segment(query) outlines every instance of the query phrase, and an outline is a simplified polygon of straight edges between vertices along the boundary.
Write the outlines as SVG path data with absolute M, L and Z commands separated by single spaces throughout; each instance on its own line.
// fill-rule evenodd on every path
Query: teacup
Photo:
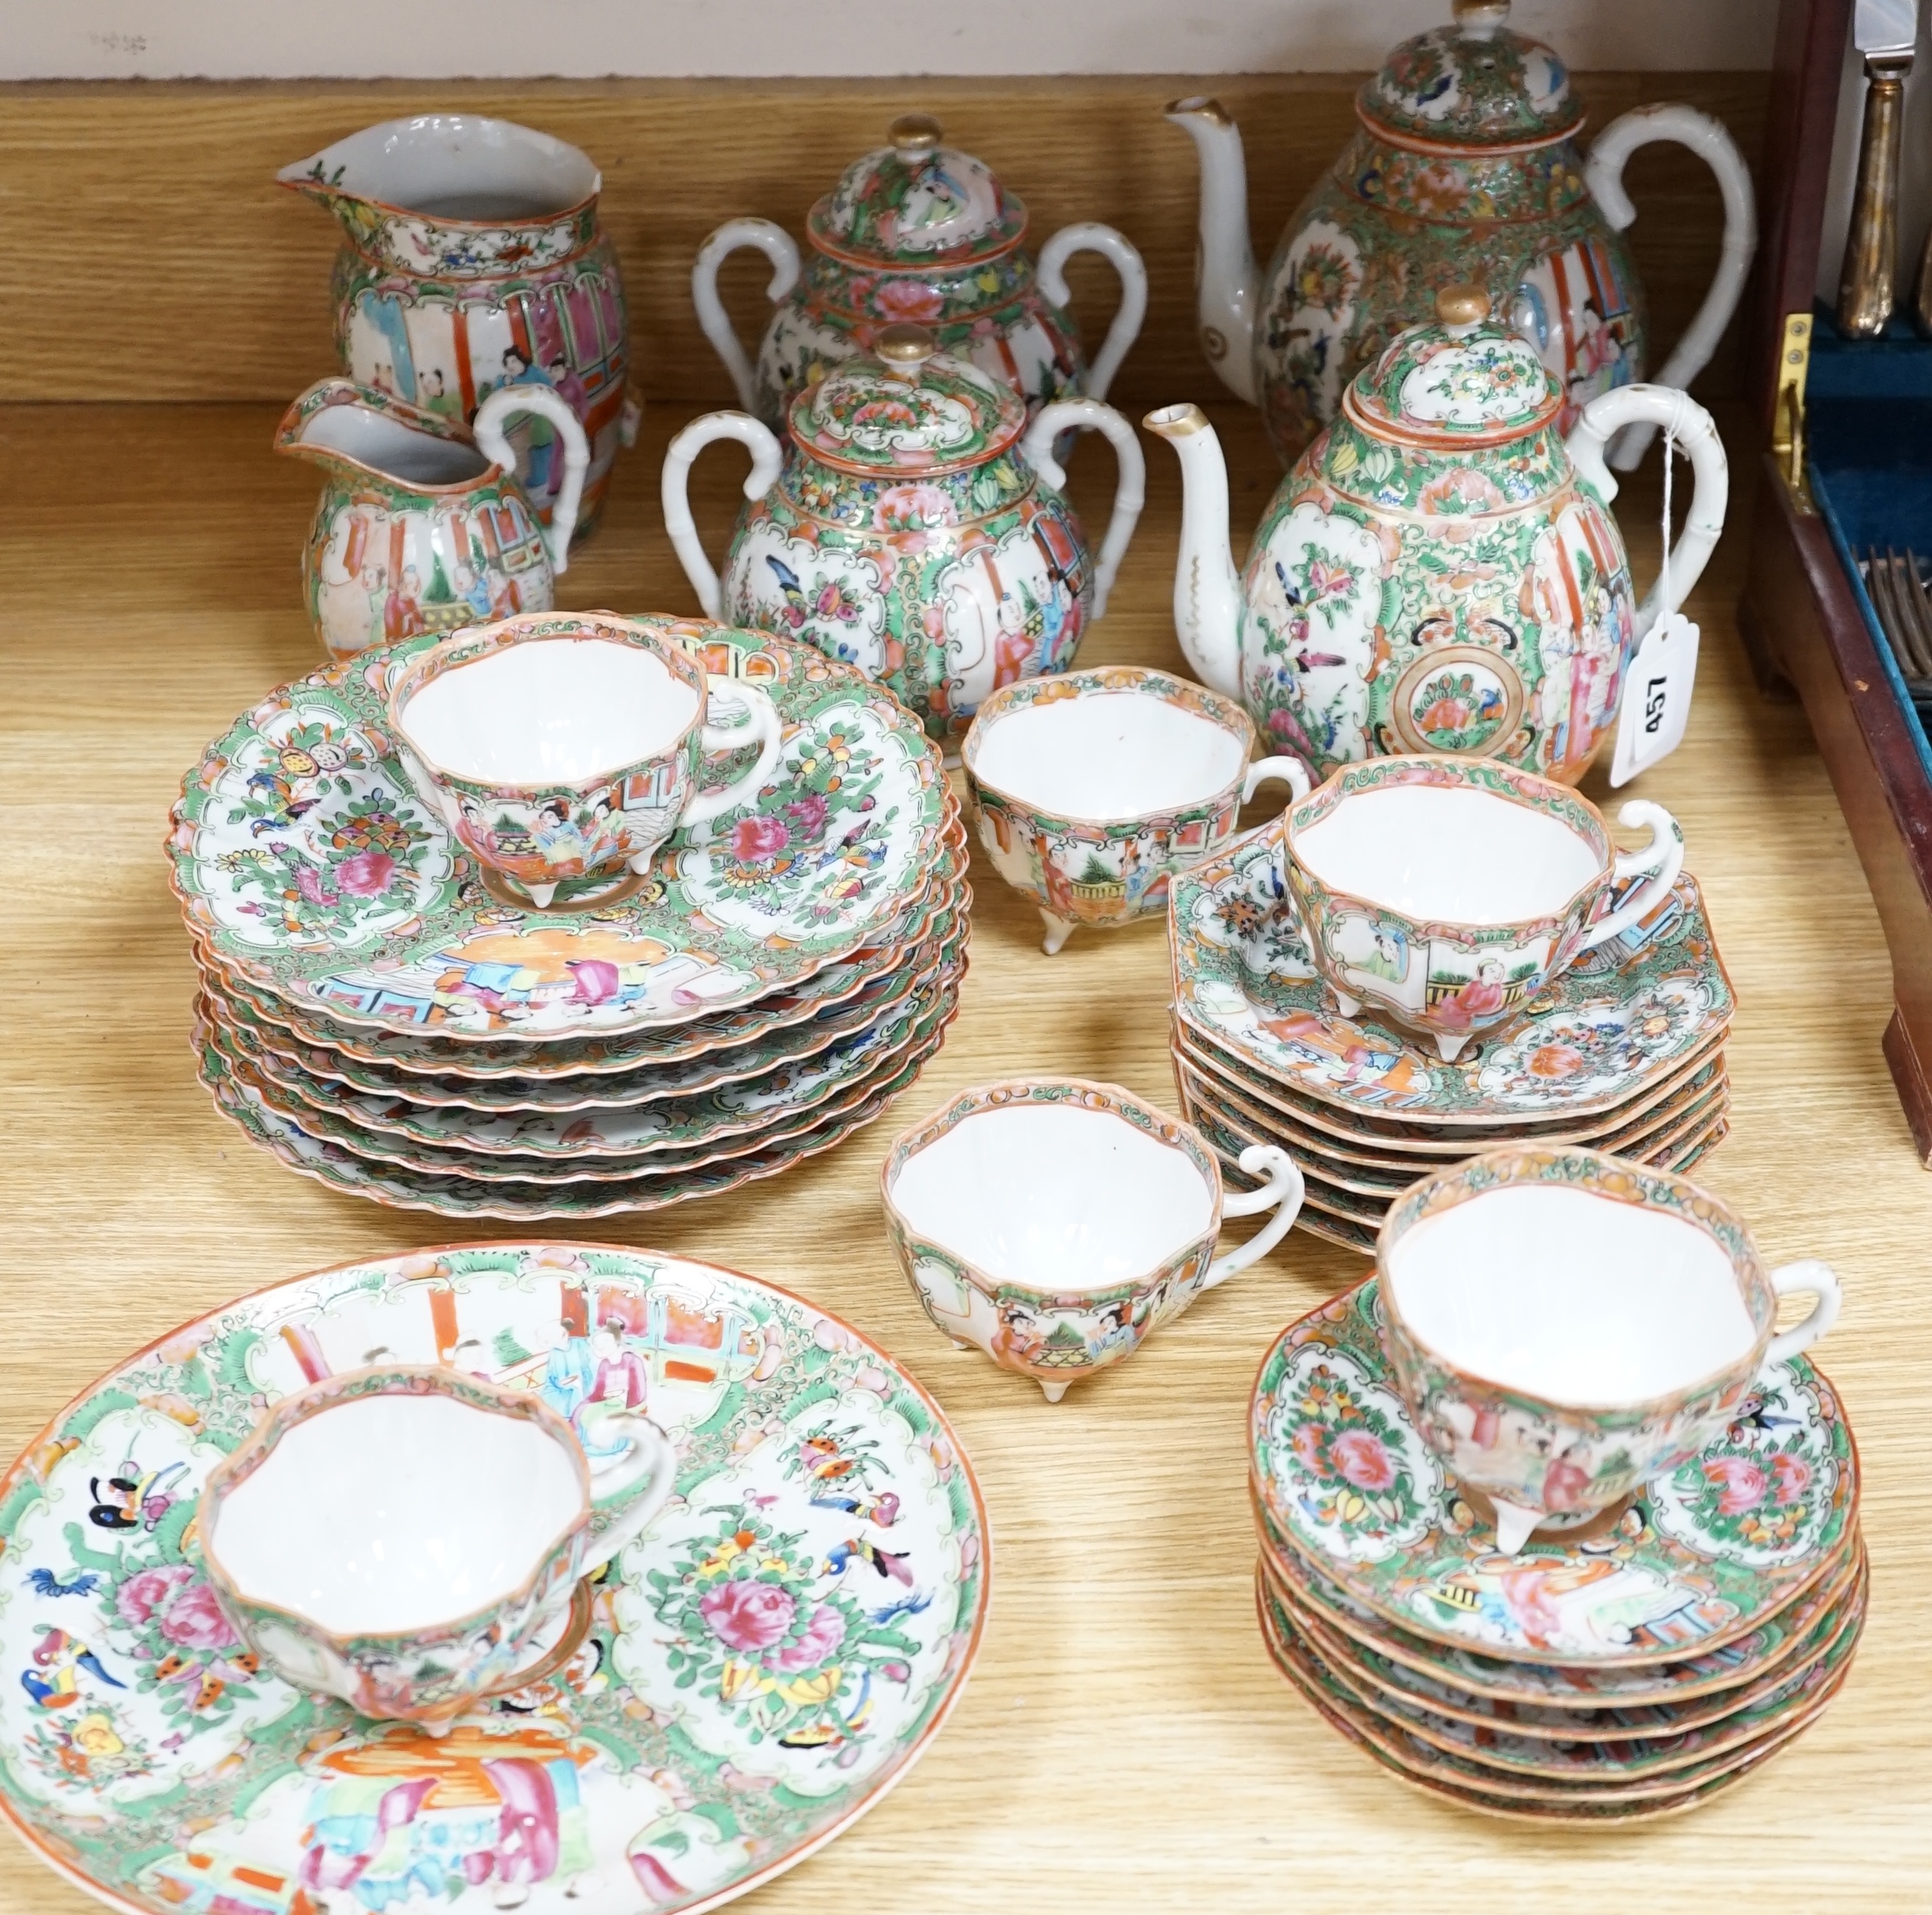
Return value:
M 1069 1079 L 1015 1079 L 967 1091 L 894 1142 L 881 1171 L 884 1211 L 899 1262 L 930 1318 L 960 1347 L 976 1344 L 998 1365 L 1038 1381 L 1049 1401 L 1058 1401 L 1072 1380 L 1128 1356 L 1152 1328 L 1178 1316 L 1197 1296 L 1263 1256 L 1293 1225 L 1304 1199 L 1303 1176 L 1283 1150 L 1258 1145 L 1240 1156 L 1243 1172 L 1266 1181 L 1254 1191 L 1225 1196 L 1218 1160 L 1193 1129 L 1114 1085 Z M 1246 1244 L 1215 1259 L 1222 1218 L 1274 1212 Z
M 737 680 L 716 681 L 721 697 L 748 708 L 749 722 L 732 728 L 706 723 L 711 680 L 674 635 L 696 629 L 684 621 L 620 619 L 608 614 L 537 614 L 466 629 L 404 661 L 388 684 L 389 718 L 423 784 L 457 836 L 487 869 L 515 887 L 512 900 L 549 907 L 560 884 L 620 871 L 646 875 L 654 854 L 675 829 L 699 824 L 750 800 L 775 770 L 781 746 L 779 719 L 766 692 Z M 705 752 L 731 752 L 756 742 L 757 762 L 722 788 L 700 794 L 698 779 Z
M 1672 816 L 1654 803 L 1631 801 L 1618 815 L 1625 826 L 1648 826 L 1652 839 L 1642 851 L 1620 854 L 1600 812 L 1571 788 L 1492 760 L 1419 755 L 1381 758 L 1344 765 L 1286 815 L 1285 862 L 1313 963 L 1348 1017 L 1367 1004 L 1406 1029 L 1433 1039 L 1443 1060 L 1453 1061 L 1472 1038 L 1508 1022 L 1581 954 L 1637 925 L 1667 897 L 1682 866 L 1682 836 Z M 1647 872 L 1650 878 L 1612 910 L 1612 885 Z
M 1046 930 L 1044 950 L 1058 953 L 1076 926 L 1116 926 L 1166 908 L 1172 874 L 1218 851 L 1234 833 L 1240 807 L 1268 780 L 1286 781 L 1298 798 L 1308 795 L 1307 774 L 1298 759 L 1277 756 L 1249 764 L 1256 733 L 1240 703 L 1164 673 L 1138 668 L 1107 667 L 1016 682 L 994 694 L 980 707 L 962 751 L 980 839 L 1003 879 L 1038 903 Z
M 1804 1349 L 1831 1328 L 1840 1307 L 1838 1280 L 1825 1263 L 1805 1260 L 1766 1272 L 1742 1223 L 1726 1206 L 1682 1176 L 1590 1150 L 1547 1146 L 1497 1149 L 1409 1187 L 1382 1223 L 1376 1246 L 1385 1342 L 1396 1380 L 1421 1436 L 1457 1478 L 1493 1503 L 1499 1549 L 1514 1554 L 1535 1528 L 1552 1520 L 1571 1529 L 1692 1459 L 1738 1412 L 1763 1367 Z M 1779 1298 L 1801 1292 L 1817 1299 L 1802 1323 L 1774 1334 Z
M 574 1654 L 590 1621 L 589 1577 L 641 1532 L 665 1501 L 675 1481 L 675 1453 L 663 1433 L 645 1418 L 613 1406 L 594 1425 L 602 1463 L 595 1475 L 572 1427 L 538 1397 L 446 1367 L 380 1365 L 327 1379 L 280 1401 L 207 1479 L 196 1520 L 195 1545 L 218 1598 L 240 1636 L 284 1679 L 302 1689 L 338 1695 L 366 1716 L 415 1721 L 438 1732 L 476 1700 L 542 1679 Z

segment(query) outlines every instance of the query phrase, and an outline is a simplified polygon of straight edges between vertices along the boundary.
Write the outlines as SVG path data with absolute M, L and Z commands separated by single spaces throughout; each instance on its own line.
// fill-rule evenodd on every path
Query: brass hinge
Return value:
M 1808 311 L 1787 314 L 1784 323 L 1774 404 L 1771 448 L 1796 504 L 1805 513 L 1814 511 L 1805 477 L 1805 395 L 1813 329 L 1813 316 Z

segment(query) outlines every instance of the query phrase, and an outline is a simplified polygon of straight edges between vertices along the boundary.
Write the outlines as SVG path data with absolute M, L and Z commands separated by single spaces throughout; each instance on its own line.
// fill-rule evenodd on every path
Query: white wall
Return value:
M 0 80 L 296 77 L 774 76 L 1349 71 L 1372 67 L 1394 42 L 1448 18 L 1448 0 L 3 0 Z M 1554 45 L 1575 66 L 1600 69 L 1756 68 L 1768 66 L 1775 11 L 1772 0 L 1519 0 L 1513 23 Z

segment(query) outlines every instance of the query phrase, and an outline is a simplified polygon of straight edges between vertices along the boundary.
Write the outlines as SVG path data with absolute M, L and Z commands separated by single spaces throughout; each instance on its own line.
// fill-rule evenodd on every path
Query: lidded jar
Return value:
M 944 740 L 962 734 L 980 701 L 998 686 L 1068 666 L 1089 622 L 1098 618 L 1144 501 L 1144 459 L 1132 425 L 1118 413 L 1092 398 L 1054 401 L 1032 416 L 1014 390 L 965 361 L 940 353 L 927 329 L 898 324 L 881 332 L 876 350 L 848 360 L 790 402 L 786 445 L 748 413 L 726 411 L 702 416 L 676 436 L 665 460 L 662 497 L 667 529 L 706 614 L 800 637 L 884 683 L 920 716 L 930 736 Z M 704 446 L 732 438 L 751 448 L 754 461 L 721 581 L 698 542 L 686 495 L 688 470 Z M 1055 435 L 1071 428 L 1099 430 L 1114 446 L 1119 467 L 1114 510 L 1097 556 L 1090 554 L 1052 451 Z
M 783 228 L 762 218 L 731 220 L 706 239 L 692 269 L 693 296 L 702 329 L 734 378 L 742 407 L 781 430 L 790 401 L 832 368 L 874 345 L 882 327 L 908 322 L 930 327 L 943 353 L 966 359 L 1018 392 L 1030 406 L 1081 395 L 1101 399 L 1138 332 L 1146 304 L 1146 275 L 1138 251 L 1113 227 L 1089 222 L 1066 227 L 1048 239 L 1036 259 L 1026 247 L 1028 210 L 980 159 L 944 143 L 938 121 L 914 113 L 892 122 L 885 145 L 856 159 L 808 213 L 807 258 Z M 767 292 L 775 307 L 753 369 L 718 298 L 717 270 L 731 251 L 748 246 L 764 252 L 773 268 Z M 1100 353 L 1088 362 L 1064 275 L 1067 260 L 1083 250 L 1108 258 L 1121 279 L 1122 300 Z

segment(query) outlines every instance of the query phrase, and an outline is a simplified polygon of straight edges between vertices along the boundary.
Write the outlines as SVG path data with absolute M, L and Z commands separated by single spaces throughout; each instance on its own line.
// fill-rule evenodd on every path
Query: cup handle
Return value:
M 1293 1226 L 1306 1196 L 1304 1176 L 1286 1151 L 1275 1145 L 1256 1144 L 1244 1151 L 1239 1160 L 1240 1168 L 1252 1176 L 1268 1173 L 1269 1181 L 1256 1191 L 1226 1194 L 1222 1202 L 1223 1216 L 1236 1217 L 1252 1214 L 1273 1207 L 1275 1214 L 1250 1241 L 1214 1261 L 1201 1286 L 1204 1290 L 1215 1286 L 1267 1254 Z
M 1770 1280 L 1774 1290 L 1779 1297 L 1795 1294 L 1810 1294 L 1817 1299 L 1812 1310 L 1798 1324 L 1774 1337 L 1766 1347 L 1766 1362 L 1783 1361 L 1804 1350 L 1832 1328 L 1840 1313 L 1843 1298 L 1838 1278 L 1829 1265 L 1819 1259 L 1804 1259 L 1780 1266 L 1771 1273 Z
M 1640 922 L 1660 905 L 1678 880 L 1684 860 L 1684 848 L 1681 829 L 1672 815 L 1660 806 L 1647 801 L 1633 800 L 1621 808 L 1618 821 L 1628 827 L 1649 826 L 1652 834 L 1650 843 L 1639 851 L 1618 854 L 1613 869 L 1616 877 L 1622 880 L 1647 871 L 1654 875 L 1620 907 L 1594 923 L 1586 932 L 1578 947 L 1579 951 L 1592 949 Z
M 1272 782 L 1286 782 L 1290 788 L 1294 803 L 1301 803 L 1310 795 L 1310 780 L 1306 768 L 1298 758 L 1286 755 L 1272 756 L 1252 764 L 1246 770 L 1242 791 L 1243 805 L 1252 800 L 1261 785 Z
M 749 727 L 730 728 L 706 725 L 701 733 L 702 741 L 707 752 L 729 752 L 754 740 L 760 743 L 760 755 L 754 764 L 729 785 L 714 791 L 695 793 L 680 816 L 680 827 L 706 822 L 748 800 L 772 776 L 776 768 L 782 744 L 782 724 L 770 696 L 761 689 L 740 680 L 730 680 L 731 689 L 752 709 Z
M 638 1535 L 656 1516 L 675 1486 L 676 1455 L 668 1437 L 649 1418 L 631 1412 L 614 1412 L 598 1420 L 597 1434 L 626 1440 L 628 1451 L 602 1471 L 592 1470 L 591 1499 L 593 1515 L 607 1519 L 602 1532 L 591 1541 L 580 1573 L 586 1577 L 601 1568 Z

